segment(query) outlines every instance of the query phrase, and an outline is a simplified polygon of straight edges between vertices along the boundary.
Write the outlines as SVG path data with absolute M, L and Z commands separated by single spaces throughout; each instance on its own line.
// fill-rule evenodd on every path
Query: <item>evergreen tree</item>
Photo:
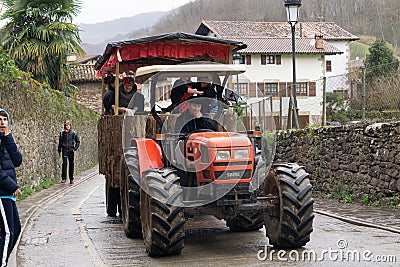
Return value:
M 15 61 L 20 69 L 32 73 L 35 79 L 41 82 L 48 82 L 53 89 L 65 90 L 68 81 L 68 70 L 66 64 L 66 56 L 70 53 L 74 53 L 78 55 L 83 55 L 84 51 L 80 46 L 80 41 L 79 30 L 76 25 L 72 24 L 72 18 L 78 14 L 80 7 L 80 2 L 75 0 L 0 0 L 0 3 L 4 4 L 5 11 L 0 18 L 7 21 L 6 25 L 0 30 L 0 40 L 4 49 Z
M 392 50 L 388 47 L 386 42 L 381 39 L 377 39 L 373 45 L 369 49 L 370 54 L 367 56 L 365 64 L 367 71 L 367 79 L 370 81 L 375 78 L 384 76 L 385 77 L 389 77 L 397 72 L 399 67 L 399 61 L 394 55 Z

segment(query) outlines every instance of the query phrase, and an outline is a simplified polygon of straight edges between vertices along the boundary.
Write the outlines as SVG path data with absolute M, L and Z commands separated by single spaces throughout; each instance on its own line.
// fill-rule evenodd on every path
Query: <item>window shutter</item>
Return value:
M 247 65 L 251 65 L 251 55 L 246 55 L 246 63 Z
M 249 96 L 252 97 L 256 97 L 256 87 L 254 83 L 252 87 L 251 85 L 249 88 Z
M 279 84 L 280 96 L 285 97 L 287 97 L 286 90 L 287 85 L 286 82 L 280 82 Z
M 264 83 L 257 83 L 257 88 L 262 95 L 264 96 L 265 94 L 265 88 Z M 259 97 L 261 96 L 259 92 Z
M 309 85 L 309 96 L 316 96 L 316 82 L 310 82 Z
M 281 65 L 281 55 L 276 55 L 276 65 Z
M 261 55 L 261 65 L 266 65 L 266 55 Z

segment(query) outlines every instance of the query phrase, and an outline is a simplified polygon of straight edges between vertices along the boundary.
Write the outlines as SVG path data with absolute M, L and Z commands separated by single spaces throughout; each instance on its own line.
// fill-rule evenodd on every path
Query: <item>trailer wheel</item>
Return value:
M 262 213 L 258 212 L 253 212 L 255 213 L 247 214 L 237 214 L 235 217 L 230 219 L 226 219 L 226 224 L 230 229 L 230 231 L 237 232 L 252 231 L 256 231 L 262 228 L 264 224 L 264 217 Z
M 178 206 L 182 198 L 182 190 L 179 186 L 179 177 L 173 169 L 151 169 L 143 174 L 142 185 L 140 196 L 141 217 L 143 237 L 147 253 L 151 256 L 163 256 L 176 255 L 180 253 L 184 245 L 184 224 L 185 222 L 183 208 Z
M 121 166 L 121 191 L 122 221 L 123 227 L 125 234 L 128 238 L 142 238 L 142 233 L 140 217 L 140 197 L 139 176 L 140 178 L 138 159 L 138 153 L 137 148 L 131 147 L 124 152 L 125 160 L 122 161 Z M 129 170 L 133 171 L 129 174 Z
M 264 195 L 276 196 L 277 202 L 274 209 L 269 213 L 265 215 L 266 234 L 273 246 L 279 248 L 296 248 L 304 246 L 310 240 L 310 236 L 313 229 L 312 225 L 314 217 L 313 210 L 312 186 L 310 183 L 308 176 L 304 168 L 296 164 L 283 163 L 281 164 L 274 164 L 272 170 L 265 180 L 264 187 Z
M 106 180 L 106 186 L 105 190 L 106 196 L 106 212 L 108 216 L 112 217 L 116 217 L 118 211 L 118 207 L 120 204 L 120 189 L 118 188 L 114 188 L 109 186 L 108 182 Z

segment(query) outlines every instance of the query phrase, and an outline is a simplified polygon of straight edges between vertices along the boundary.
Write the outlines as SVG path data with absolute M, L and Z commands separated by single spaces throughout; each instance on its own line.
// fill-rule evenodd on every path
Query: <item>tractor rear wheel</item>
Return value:
M 175 170 L 169 169 L 151 169 L 143 174 L 142 185 L 140 195 L 141 218 L 144 243 L 147 251 L 150 256 L 163 256 L 176 255 L 180 253 L 184 245 L 184 226 L 185 222 L 183 208 L 179 206 L 182 199 L 182 190 L 179 186 L 180 179 Z
M 265 215 L 266 234 L 273 246 L 279 248 L 296 248 L 304 246 L 310 240 L 310 236 L 313 229 L 312 225 L 314 217 L 313 210 L 312 186 L 310 183 L 308 176 L 304 168 L 296 164 L 283 163 L 281 164 L 274 164 L 270 173 L 267 177 L 264 184 L 264 192 L 265 196 L 275 196 L 278 200 L 273 211 Z
M 121 191 L 122 221 L 123 227 L 125 234 L 128 238 L 142 238 L 142 231 L 140 217 L 140 193 L 139 180 L 140 172 L 139 174 L 138 153 L 137 148 L 131 147 L 126 150 L 124 155 L 125 157 L 121 164 Z M 129 170 L 133 171 L 129 174 Z
M 262 213 L 258 212 L 253 212 L 255 213 L 245 214 L 238 214 L 234 217 L 230 219 L 226 219 L 226 224 L 230 229 L 230 231 L 237 232 L 252 231 L 256 231 L 262 228 L 264 223 L 264 218 Z

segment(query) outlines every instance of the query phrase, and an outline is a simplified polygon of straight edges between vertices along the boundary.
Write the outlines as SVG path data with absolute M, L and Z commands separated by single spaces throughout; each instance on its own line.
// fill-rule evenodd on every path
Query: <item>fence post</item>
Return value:
M 322 126 L 326 126 L 327 121 L 325 120 L 327 120 L 326 115 L 326 91 L 327 79 L 325 75 L 323 78 L 323 107 L 322 122 Z
M 362 76 L 363 74 L 362 83 L 362 121 L 365 122 L 366 118 L 366 68 L 364 67 L 362 67 Z
M 279 102 L 280 100 L 279 105 L 280 105 L 279 108 L 280 109 L 279 112 L 279 130 L 283 130 L 283 105 L 282 107 L 283 103 L 283 98 L 280 92 L 279 97 Z

